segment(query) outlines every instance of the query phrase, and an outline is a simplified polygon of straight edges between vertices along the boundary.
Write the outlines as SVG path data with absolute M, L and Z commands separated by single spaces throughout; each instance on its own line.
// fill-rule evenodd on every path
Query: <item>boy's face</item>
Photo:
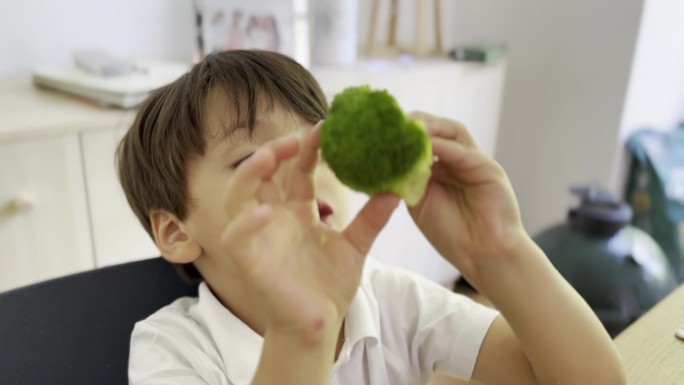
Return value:
M 272 110 L 258 113 L 254 129 L 252 135 L 246 127 L 237 128 L 226 137 L 224 128 L 226 123 L 231 121 L 227 115 L 226 102 L 224 97 L 209 98 L 205 112 L 206 139 L 207 143 L 204 156 L 191 159 L 187 168 L 188 214 L 183 223 L 189 234 L 202 248 L 203 255 L 210 258 L 219 258 L 225 254 L 220 243 L 220 237 L 231 217 L 245 202 L 236 202 L 226 195 L 226 188 L 237 166 L 266 142 L 284 135 L 312 130 L 313 125 L 296 116 L 276 103 Z M 315 173 L 316 198 L 321 219 L 325 223 L 336 229 L 341 229 L 347 224 L 346 211 L 347 191 L 325 164 L 320 162 Z M 273 181 L 283 192 L 287 176 L 297 159 L 285 162 L 276 173 Z M 255 199 L 246 204 L 257 204 Z

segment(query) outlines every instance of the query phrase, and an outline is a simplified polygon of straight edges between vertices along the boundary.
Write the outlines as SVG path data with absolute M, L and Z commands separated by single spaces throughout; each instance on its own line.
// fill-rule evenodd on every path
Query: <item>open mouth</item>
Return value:
M 328 224 L 329 219 L 331 218 L 333 214 L 333 210 L 331 206 L 326 203 L 322 201 L 318 200 L 317 203 L 318 211 L 320 220 L 324 223 Z

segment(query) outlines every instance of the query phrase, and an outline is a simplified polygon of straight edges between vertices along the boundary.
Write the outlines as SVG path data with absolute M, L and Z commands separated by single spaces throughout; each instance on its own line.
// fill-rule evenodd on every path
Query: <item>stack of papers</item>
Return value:
M 86 98 L 107 106 L 111 106 L 123 108 L 131 108 L 140 104 L 154 90 L 172 82 L 185 73 L 190 69 L 190 64 L 170 63 L 148 62 L 136 64 L 137 70 L 129 74 L 109 77 L 95 75 L 75 66 L 37 68 L 33 73 L 33 80 L 36 85 L 54 89 Z

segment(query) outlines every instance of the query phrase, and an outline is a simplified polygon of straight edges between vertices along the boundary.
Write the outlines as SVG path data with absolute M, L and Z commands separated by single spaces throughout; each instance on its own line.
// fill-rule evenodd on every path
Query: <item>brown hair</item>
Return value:
M 187 216 L 187 202 L 186 167 L 190 156 L 203 156 L 207 142 L 204 136 L 203 114 L 206 98 L 212 92 L 218 91 L 224 93 L 233 103 L 232 109 L 235 123 L 244 117 L 248 128 L 252 133 L 260 102 L 265 100 L 272 108 L 274 101 L 312 124 L 324 118 L 327 112 L 327 103 L 320 87 L 311 74 L 299 64 L 286 56 L 274 52 L 247 50 L 238 50 L 211 54 L 174 82 L 155 91 L 140 107 L 135 121 L 118 146 L 116 156 L 119 178 L 129 204 L 147 232 L 153 237 L 149 213 L 154 210 L 166 210 L 182 220 Z M 183 277 L 192 281 L 201 280 L 201 276 L 193 264 L 175 265 Z

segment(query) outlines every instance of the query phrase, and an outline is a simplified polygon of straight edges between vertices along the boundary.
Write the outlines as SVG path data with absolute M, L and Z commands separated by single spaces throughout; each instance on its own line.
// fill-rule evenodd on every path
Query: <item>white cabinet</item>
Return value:
M 90 202 L 90 213 L 96 262 L 97 266 L 106 266 L 160 255 L 155 245 L 129 207 L 117 176 L 114 156 L 116 148 L 128 125 L 124 125 L 119 129 L 99 130 L 82 133 L 86 185 Z
M 87 199 L 85 191 L 78 133 L 0 143 L 0 246 L 0 291 L 34 282 L 92 268 L 94 264 L 87 211 Z
M 132 121 L 136 111 L 124 111 L 103 108 L 53 92 L 36 89 L 28 78 L 0 81 L 0 291 L 97 267 L 159 255 L 151 241 L 129 209 L 117 180 L 114 165 L 114 149 L 122 132 Z
M 0 82 L 0 291 L 60 275 L 159 255 L 158 250 L 128 206 L 116 174 L 114 156 L 116 146 L 134 118 L 135 112 L 102 108 L 55 93 L 36 89 L 27 79 Z M 423 110 L 462 121 L 469 127 L 486 153 L 492 154 L 494 149 L 505 68 L 505 61 L 486 66 L 436 60 L 392 65 L 364 62 L 353 68 L 317 68 L 311 69 L 329 98 L 349 85 L 365 84 L 390 90 L 405 110 Z M 372 253 L 387 263 L 408 268 L 438 282 L 445 282 L 456 275 L 455 270 L 439 258 L 414 227 L 405 211 L 396 214 L 374 246 Z M 359 194 L 352 194 L 351 209 L 356 211 L 367 198 Z M 32 202 L 32 208 L 22 204 L 24 197 Z

